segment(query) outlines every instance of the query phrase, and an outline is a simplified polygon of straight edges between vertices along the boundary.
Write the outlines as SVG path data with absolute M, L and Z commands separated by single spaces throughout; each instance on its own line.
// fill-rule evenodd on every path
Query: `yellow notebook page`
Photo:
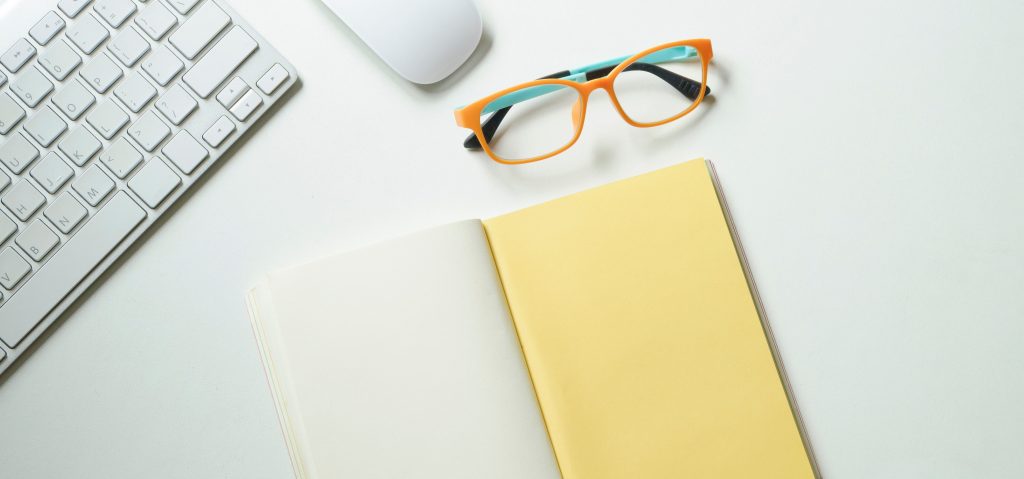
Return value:
M 565 479 L 812 478 L 814 474 L 705 161 L 695 160 L 485 221 L 488 236 L 561 472 Z

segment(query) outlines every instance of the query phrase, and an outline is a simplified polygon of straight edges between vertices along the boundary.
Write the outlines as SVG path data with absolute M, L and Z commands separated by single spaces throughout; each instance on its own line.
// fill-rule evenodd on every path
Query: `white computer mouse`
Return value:
M 479 43 L 482 33 L 482 22 L 479 12 L 472 0 L 322 0 L 326 5 L 350 27 L 370 48 L 401 76 L 410 81 L 421 84 L 435 83 L 447 77 L 468 59 Z

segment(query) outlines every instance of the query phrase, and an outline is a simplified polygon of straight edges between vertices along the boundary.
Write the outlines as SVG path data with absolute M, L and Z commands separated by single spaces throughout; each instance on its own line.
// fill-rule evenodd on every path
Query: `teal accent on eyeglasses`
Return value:
M 553 84 L 526 88 L 509 93 L 493 100 L 482 110 L 481 114 L 486 115 L 510 106 L 569 87 Z M 656 64 L 689 59 L 699 57 L 696 48 L 684 45 L 656 51 L 641 58 L 644 62 Z M 633 56 L 628 55 L 592 64 L 568 71 L 568 75 L 560 77 L 558 79 L 582 83 L 587 81 L 586 74 L 604 68 L 615 67 Z
M 686 45 L 668 48 L 651 53 L 640 59 L 647 63 L 663 63 L 699 57 L 696 49 Z M 596 63 L 569 71 L 574 75 L 583 74 L 603 68 L 612 67 L 616 66 L 633 56 L 631 54 L 602 62 Z

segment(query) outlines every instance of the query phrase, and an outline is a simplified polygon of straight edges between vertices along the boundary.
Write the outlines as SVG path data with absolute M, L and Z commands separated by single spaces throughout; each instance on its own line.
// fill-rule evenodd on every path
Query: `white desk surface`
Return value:
M 440 86 L 417 88 L 394 75 L 316 0 L 234 0 L 234 6 L 296 65 L 304 81 L 301 89 L 58 327 L 0 387 L 0 476 L 16 478 L 289 478 L 291 471 L 244 308 L 243 294 L 263 272 L 455 219 L 493 215 L 701 155 L 713 159 L 720 174 L 825 478 L 1024 478 L 1024 347 L 1024 186 L 1024 28 L 1024 3 L 1012 0 L 978 2 L 869 0 L 854 2 L 764 2 L 479 0 L 488 35 L 471 65 Z M 533 166 L 505 167 L 460 147 L 466 132 L 453 124 L 452 108 L 519 81 L 669 41 L 702 36 L 713 38 L 716 55 L 710 83 L 717 100 L 681 122 L 656 129 L 633 129 L 621 121 L 601 93 L 593 97 L 583 138 L 568 154 Z

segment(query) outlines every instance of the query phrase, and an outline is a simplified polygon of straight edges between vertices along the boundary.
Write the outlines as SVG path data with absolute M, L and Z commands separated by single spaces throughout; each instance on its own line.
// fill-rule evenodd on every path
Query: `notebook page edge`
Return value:
M 277 372 L 282 366 L 276 361 L 282 361 L 285 355 L 281 352 L 275 360 L 272 343 L 279 341 L 276 312 L 274 308 L 272 291 L 270 285 L 270 275 L 265 275 L 246 295 L 246 303 L 254 337 L 256 341 L 268 388 L 272 395 L 280 429 L 284 437 L 293 471 L 297 479 L 307 479 L 307 475 L 300 444 L 296 436 L 300 434 L 294 430 L 300 426 L 296 423 L 300 420 L 297 416 L 294 422 L 289 414 L 286 397 L 288 389 L 286 385 L 282 385 L 287 379 Z M 278 344 L 278 348 L 284 345 Z
M 741 240 L 713 162 L 709 159 L 704 158 L 709 176 L 715 191 L 744 275 L 746 280 L 771 353 L 788 401 L 815 479 L 821 479 L 818 463 L 801 413 L 793 391 L 768 318 L 766 314 L 762 300 L 759 293 Z

